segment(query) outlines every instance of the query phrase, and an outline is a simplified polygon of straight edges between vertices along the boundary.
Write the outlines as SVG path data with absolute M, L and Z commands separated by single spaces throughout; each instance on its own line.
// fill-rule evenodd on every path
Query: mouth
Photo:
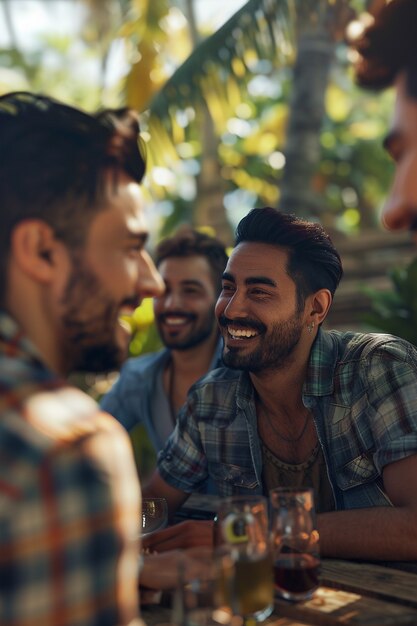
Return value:
M 123 301 L 119 309 L 118 313 L 119 317 L 131 317 L 136 309 L 140 306 L 142 300 L 136 297 L 134 298 L 128 298 Z
M 236 328 L 231 326 L 226 327 L 228 337 L 234 340 L 241 340 L 250 339 L 259 335 L 260 333 L 254 329 L 244 328 L 245 329 L 240 328 Z
M 194 317 L 190 315 L 180 314 L 165 314 L 159 318 L 160 323 L 168 327 L 173 329 L 177 329 L 183 326 L 188 324 L 193 321 Z
M 227 318 L 222 314 L 218 319 L 219 325 L 223 333 L 225 343 L 236 343 L 236 345 L 241 343 L 251 341 L 265 333 L 266 327 L 260 322 L 256 320 L 242 319 L 238 319 L 232 320 Z

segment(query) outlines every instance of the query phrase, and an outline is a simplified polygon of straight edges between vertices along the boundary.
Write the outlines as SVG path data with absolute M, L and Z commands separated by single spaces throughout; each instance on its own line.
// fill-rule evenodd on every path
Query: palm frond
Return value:
M 178 112 L 193 107 L 198 109 L 200 103 L 205 101 L 217 131 L 221 133 L 228 118 L 234 114 L 237 105 L 247 97 L 247 86 L 253 77 L 262 73 L 269 74 L 276 68 L 285 66 L 294 59 L 295 49 L 294 20 L 292 16 L 293 4 L 292 0 L 250 0 L 238 11 L 216 32 L 202 42 L 170 78 L 150 103 L 148 123 L 153 140 L 158 134 L 160 142 L 166 143 L 175 133 Z M 150 151 L 154 153 L 154 145 L 149 145 Z M 161 158 L 160 152 L 158 158 L 159 162 Z

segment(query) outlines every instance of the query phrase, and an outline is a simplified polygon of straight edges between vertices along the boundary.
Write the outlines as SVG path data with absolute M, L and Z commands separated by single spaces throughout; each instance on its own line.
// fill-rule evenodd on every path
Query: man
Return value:
M 174 236 L 164 239 L 156 249 L 156 264 L 165 284 L 165 292 L 154 299 L 154 311 L 157 328 L 165 349 L 156 353 L 130 359 L 124 365 L 118 380 L 101 402 L 102 407 L 114 416 L 130 431 L 139 424 L 144 425 L 156 452 L 162 449 L 175 425 L 177 412 L 184 403 L 189 389 L 195 381 L 212 369 L 221 365 L 221 344 L 214 309 L 221 286 L 222 274 L 228 261 L 224 246 L 216 238 L 189 228 L 182 228 Z
M 383 222 L 390 229 L 395 230 L 406 229 L 415 230 L 417 225 L 417 69 L 417 40 L 416 36 L 417 4 L 416 0 L 393 0 L 378 13 L 374 24 L 367 29 L 357 45 L 360 57 L 357 69 L 358 82 L 363 86 L 375 89 L 381 89 L 394 85 L 396 89 L 396 101 L 391 129 L 385 141 L 386 148 L 394 160 L 396 171 L 390 194 L 383 211 Z
M 25 626 L 130 625 L 138 623 L 137 575 L 140 493 L 128 438 L 123 428 L 83 393 L 69 386 L 64 377 L 72 371 L 102 371 L 117 368 L 126 353 L 127 339 L 118 321 L 120 314 L 133 310 L 144 296 L 160 296 L 164 286 L 145 248 L 148 234 L 139 187 L 146 166 L 138 147 L 138 123 L 135 115 L 127 110 L 108 111 L 92 116 L 43 96 L 23 92 L 6 94 L 0 98 L 0 304 L 0 624 Z
M 322 554 L 334 557 L 407 560 L 417 558 L 417 351 L 411 344 L 389 335 L 326 332 L 321 328 L 342 273 L 339 255 L 320 226 L 270 208 L 252 210 L 237 226 L 236 246 L 227 264 L 216 312 L 224 342 L 223 358 L 227 368 L 214 370 L 192 388 L 173 435 L 159 458 L 158 468 L 146 492 L 165 496 L 174 511 L 208 474 L 215 480 L 220 495 L 267 493 L 277 485 L 314 487 Z M 159 550 L 183 541 L 179 527 L 161 533 L 152 543 Z M 208 541 L 209 525 L 184 528 L 195 532 L 184 543 Z

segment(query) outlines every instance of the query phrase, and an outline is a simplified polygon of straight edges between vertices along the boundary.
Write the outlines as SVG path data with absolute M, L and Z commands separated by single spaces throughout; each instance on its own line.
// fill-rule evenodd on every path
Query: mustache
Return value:
M 184 317 L 189 320 L 194 320 L 196 317 L 196 315 L 192 313 L 184 312 L 186 311 L 174 310 L 176 311 L 171 311 L 164 313 L 160 313 L 157 317 L 158 320 L 163 321 L 168 318 L 177 316 L 178 317 Z
M 266 326 L 262 323 L 256 320 L 245 318 L 239 318 L 229 319 L 224 315 L 220 315 L 218 319 L 219 326 L 224 328 L 227 326 L 231 326 L 242 329 L 252 329 L 257 331 L 261 333 L 266 332 Z

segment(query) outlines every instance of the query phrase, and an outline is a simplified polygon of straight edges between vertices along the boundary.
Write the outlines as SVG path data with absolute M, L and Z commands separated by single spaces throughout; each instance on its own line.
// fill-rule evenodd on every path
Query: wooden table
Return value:
M 330 559 L 323 559 L 321 571 L 321 586 L 311 600 L 300 603 L 292 603 L 276 599 L 274 614 L 264 623 L 268 626 L 338 626 L 342 625 L 391 626 L 417 625 L 417 574 L 403 571 L 390 567 L 372 564 Z M 142 608 L 142 616 L 148 626 L 165 625 L 171 621 L 171 609 L 161 606 L 151 606 Z

